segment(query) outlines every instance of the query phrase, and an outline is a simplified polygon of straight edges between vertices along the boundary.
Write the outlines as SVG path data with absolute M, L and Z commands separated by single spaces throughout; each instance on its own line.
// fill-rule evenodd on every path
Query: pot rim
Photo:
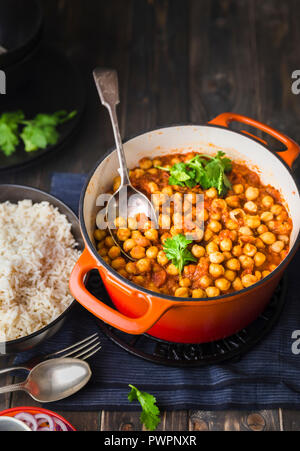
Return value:
M 101 158 L 97 161 L 95 166 L 89 173 L 82 189 L 79 204 L 79 221 L 82 234 L 89 251 L 101 265 L 116 277 L 121 282 L 127 285 L 131 288 L 142 292 L 148 295 L 153 296 L 174 302 L 187 303 L 193 302 L 197 303 L 201 302 L 210 303 L 234 300 L 229 298 L 234 298 L 238 295 L 245 294 L 260 287 L 269 281 L 281 271 L 291 261 L 300 245 L 300 229 L 293 246 L 284 260 L 266 277 L 257 282 L 251 286 L 235 292 L 211 298 L 182 298 L 155 292 L 135 284 L 122 276 L 102 259 L 102 258 L 97 252 L 95 247 L 90 239 L 85 225 L 83 209 L 86 192 L 90 181 L 100 164 L 112 153 L 116 150 L 114 145 L 105 152 Z M 241 131 L 232 130 L 227 127 L 208 123 L 204 124 L 184 123 L 179 123 L 165 126 L 161 126 L 138 133 L 130 136 L 123 141 L 125 143 L 142 135 L 164 129 L 179 127 L 209 127 L 221 129 L 231 133 L 240 135 L 262 146 L 281 162 L 282 165 L 287 169 L 297 188 L 298 195 L 300 198 L 300 185 L 293 175 L 292 170 L 286 162 L 279 156 L 282 151 L 273 151 L 266 145 L 254 137 L 245 134 Z
M 77 303 L 77 302 L 74 298 L 70 305 L 56 318 L 48 324 L 42 328 L 26 336 L 4 342 L 0 342 L 0 346 L 12 346 L 20 344 L 37 336 L 45 332 L 51 328 L 64 318 Z M 8 184 L 0 184 L 0 189 L 7 187 L 12 187 L 16 189 L 28 189 L 34 192 L 36 192 L 46 196 L 50 203 L 51 199 L 60 204 L 73 216 L 79 226 L 80 226 L 78 217 L 66 204 L 59 199 L 52 195 L 44 191 L 34 187 L 28 185 Z

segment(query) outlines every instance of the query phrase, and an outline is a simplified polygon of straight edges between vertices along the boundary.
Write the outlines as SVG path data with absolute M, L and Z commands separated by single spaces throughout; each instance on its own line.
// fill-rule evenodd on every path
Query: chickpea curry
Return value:
M 122 276 L 143 287 L 156 292 L 179 297 L 208 298 L 230 293 L 249 287 L 270 274 L 288 254 L 292 223 L 279 192 L 271 186 L 264 186 L 258 175 L 245 165 L 231 161 L 220 151 L 215 158 L 195 153 L 169 155 L 154 159 L 144 158 L 139 162 L 139 167 L 130 171 L 130 178 L 133 186 L 148 196 L 154 202 L 158 212 L 159 229 L 155 229 L 149 218 L 128 218 L 128 221 L 120 217 L 116 219 L 117 236 L 127 254 L 130 254 L 134 261 L 126 259 L 107 231 L 96 229 L 94 234 L 99 255 Z M 193 226 L 196 215 L 196 194 L 204 195 L 204 203 L 202 208 L 203 228 Z M 185 197 L 183 212 L 178 214 L 175 204 L 181 202 Z M 115 177 L 112 190 L 116 191 L 120 185 L 120 177 Z M 173 202 L 163 209 L 165 201 L 171 197 Z M 181 217 L 185 213 L 184 225 Z

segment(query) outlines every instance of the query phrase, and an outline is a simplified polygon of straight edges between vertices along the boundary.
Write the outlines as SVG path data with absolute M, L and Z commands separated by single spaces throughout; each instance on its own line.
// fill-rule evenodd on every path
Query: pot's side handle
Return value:
M 277 153 L 291 168 L 296 159 L 300 153 L 300 146 L 296 142 L 277 130 L 267 125 L 255 120 L 245 116 L 233 113 L 223 113 L 211 121 L 210 120 L 209 124 L 222 126 L 227 128 L 231 122 L 240 122 L 256 128 L 264 132 L 269 134 L 276 139 L 282 143 L 286 146 L 287 150 Z M 266 145 L 266 142 L 257 137 L 254 137 L 261 141 Z M 243 132 L 246 133 L 251 136 L 250 132 Z
M 70 291 L 77 301 L 93 314 L 105 322 L 118 329 L 130 334 L 142 334 L 151 328 L 160 318 L 163 314 L 173 306 L 172 302 L 160 299 L 160 300 L 151 299 L 148 297 L 144 298 L 148 301 L 148 310 L 144 315 L 138 318 L 130 318 L 113 309 L 92 295 L 85 287 L 84 280 L 87 273 L 93 269 L 97 269 L 97 265 L 87 249 L 85 249 L 75 266 L 70 277 Z

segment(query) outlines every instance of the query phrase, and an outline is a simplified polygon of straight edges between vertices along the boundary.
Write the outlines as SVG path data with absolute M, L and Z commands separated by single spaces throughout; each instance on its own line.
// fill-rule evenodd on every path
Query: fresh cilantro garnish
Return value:
M 178 163 L 169 168 L 157 167 L 160 169 L 170 172 L 169 183 L 171 185 L 185 186 L 192 188 L 199 184 L 204 189 L 208 189 L 214 187 L 217 189 L 220 196 L 226 194 L 227 190 L 231 188 L 231 185 L 226 173 L 232 171 L 232 164 L 230 159 L 226 157 L 224 152 L 219 151 L 215 158 L 208 155 L 201 156 L 197 155 L 187 163 Z
M 60 111 L 51 115 L 47 114 L 39 114 L 33 119 L 29 121 L 22 121 L 25 126 L 20 136 L 21 136 L 25 146 L 25 151 L 30 152 L 35 151 L 39 149 L 44 149 L 50 145 L 55 145 L 59 138 L 59 134 L 55 127 L 69 120 L 75 116 L 76 112 L 72 112 L 68 114 L 66 111 Z
M 176 266 L 180 273 L 182 272 L 184 266 L 189 262 L 196 262 L 197 260 L 188 249 L 187 247 L 192 241 L 187 239 L 184 235 L 180 234 L 173 237 L 174 238 L 169 238 L 165 240 L 163 248 L 165 254 L 172 262 Z
M 0 148 L 6 156 L 10 156 L 15 150 L 19 143 L 18 130 L 18 126 L 24 118 L 24 115 L 22 111 L 13 112 L 5 113 L 0 116 Z
M 25 149 L 28 152 L 46 148 L 47 146 L 56 144 L 59 138 L 59 133 L 56 128 L 61 124 L 73 118 L 78 113 L 75 111 L 68 113 L 65 111 L 59 111 L 53 114 L 38 114 L 33 120 L 25 120 L 24 112 L 20 111 L 4 113 L 0 116 L 0 149 L 7 157 L 14 153 L 20 141 L 20 137 L 24 141 Z M 19 131 L 20 126 L 23 126 L 22 132 Z
M 142 392 L 132 385 L 128 386 L 132 389 L 128 395 L 128 400 L 131 402 L 137 399 L 140 403 L 142 408 L 142 412 L 140 416 L 140 420 L 142 424 L 144 424 L 147 430 L 155 430 L 160 422 L 160 413 L 159 409 L 156 405 L 156 398 L 152 395 L 146 392 Z

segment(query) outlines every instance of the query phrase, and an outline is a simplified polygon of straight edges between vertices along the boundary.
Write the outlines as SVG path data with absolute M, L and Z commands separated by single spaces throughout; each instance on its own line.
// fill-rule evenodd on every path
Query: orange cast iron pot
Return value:
M 299 242 L 300 216 L 300 202 L 299 191 L 291 174 L 290 167 L 300 152 L 299 146 L 292 140 L 268 126 L 249 118 L 231 113 L 224 113 L 205 126 L 180 126 L 151 131 L 127 141 L 124 145 L 128 167 L 136 167 L 140 158 L 145 156 L 152 157 L 173 152 L 203 151 L 213 153 L 222 148 L 232 159 L 241 159 L 258 170 L 264 183 L 269 184 L 281 190 L 293 221 L 293 228 L 290 251 L 287 257 L 270 275 L 251 287 L 235 293 L 208 299 L 188 299 L 158 294 L 136 285 L 121 276 L 98 255 L 93 236 L 97 211 L 96 200 L 99 195 L 111 189 L 112 180 L 117 174 L 118 165 L 115 149 L 101 160 L 88 178 L 80 199 L 80 225 L 86 248 L 75 266 L 70 279 L 70 289 L 76 299 L 93 314 L 110 325 L 130 334 L 141 334 L 146 332 L 150 335 L 163 340 L 180 343 L 202 343 L 224 338 L 235 333 L 248 325 L 260 315 L 268 303 L 287 266 L 297 249 Z M 228 126 L 232 121 L 238 121 L 264 131 L 284 144 L 287 149 L 278 155 L 270 151 L 265 143 L 246 132 L 231 131 Z M 93 269 L 98 269 L 108 293 L 116 309 L 111 308 L 91 294 L 84 285 L 86 274 Z

